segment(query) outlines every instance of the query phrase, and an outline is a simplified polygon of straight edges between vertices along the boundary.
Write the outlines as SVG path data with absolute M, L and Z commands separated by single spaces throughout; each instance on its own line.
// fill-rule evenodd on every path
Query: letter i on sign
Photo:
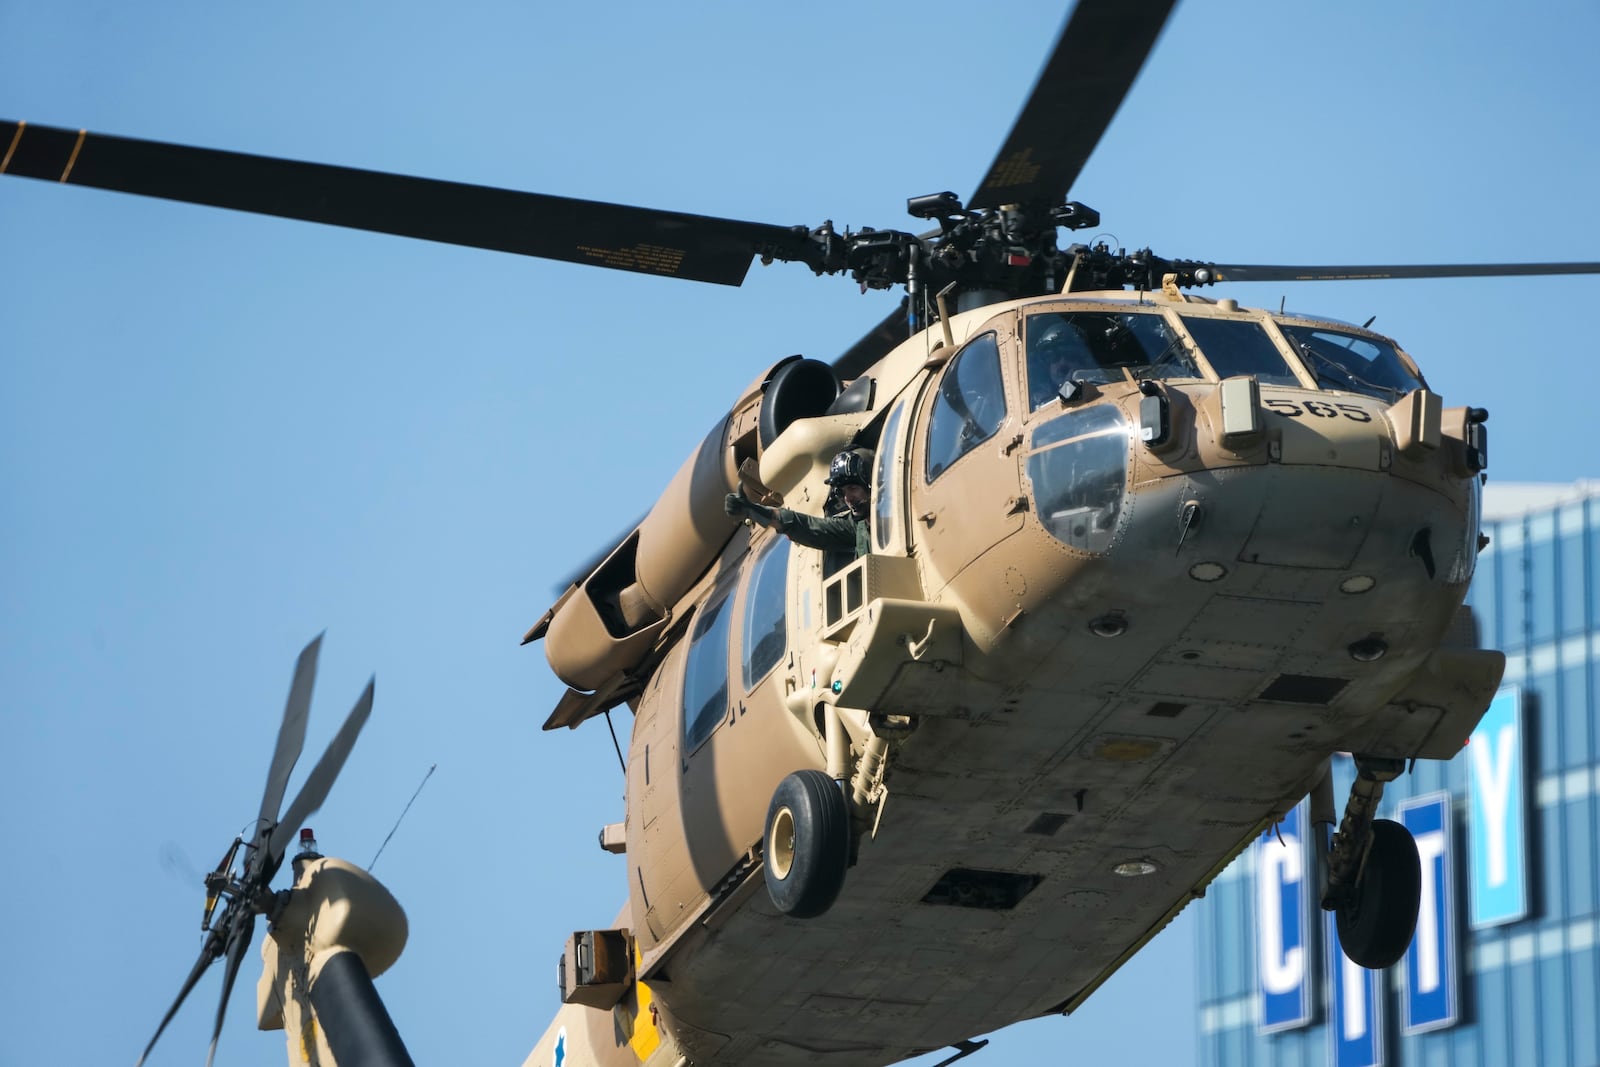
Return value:
M 1364 969 L 1346 958 L 1339 941 L 1333 912 L 1327 912 L 1325 921 L 1326 941 L 1328 950 L 1330 1021 L 1328 1029 L 1331 1048 L 1330 1062 L 1336 1067 L 1382 1067 L 1384 1060 L 1382 993 L 1383 972 Z
M 1454 939 L 1454 895 L 1452 886 L 1451 825 L 1451 795 L 1442 792 L 1420 796 L 1404 802 L 1400 809 L 1400 819 L 1415 839 L 1421 863 L 1421 896 L 1416 931 L 1404 961 L 1403 1032 L 1408 1035 L 1449 1027 L 1457 1021 L 1457 950 Z

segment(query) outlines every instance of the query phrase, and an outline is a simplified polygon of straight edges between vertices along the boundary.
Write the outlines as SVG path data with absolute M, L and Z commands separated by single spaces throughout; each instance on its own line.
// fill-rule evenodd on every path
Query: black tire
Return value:
M 1401 824 L 1388 820 L 1376 820 L 1372 825 L 1373 841 L 1362 878 L 1349 899 L 1336 909 L 1336 925 L 1343 952 L 1353 962 L 1367 969 L 1384 969 L 1402 959 L 1413 937 L 1420 903 L 1421 875 L 1419 854 L 1411 834 Z
M 851 832 L 848 805 L 838 784 L 824 772 L 808 769 L 791 773 L 780 782 L 769 805 L 764 834 L 764 875 L 770 897 L 778 910 L 794 918 L 811 918 L 823 914 L 832 906 L 842 888 L 849 859 Z

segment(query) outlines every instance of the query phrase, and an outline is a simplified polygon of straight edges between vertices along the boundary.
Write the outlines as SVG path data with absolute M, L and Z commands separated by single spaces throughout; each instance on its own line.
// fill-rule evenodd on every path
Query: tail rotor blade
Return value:
M 275 829 L 266 850 L 265 870 L 275 872 L 291 839 L 306 819 L 320 807 L 347 758 L 370 713 L 374 697 L 375 679 L 370 681 L 361 696 Z
M 157 1029 L 137 1061 L 136 1067 L 141 1067 L 164 1031 L 200 978 L 212 962 L 221 954 L 222 948 L 219 933 L 213 932 L 207 935 L 205 944 L 199 957 L 172 1004 L 162 1019 Z M 228 918 L 228 912 L 224 912 L 224 921 Z M 226 920 L 222 925 L 226 927 Z
M 212 1067 L 230 995 L 244 955 L 252 939 L 255 922 L 255 914 L 246 908 L 237 913 L 237 925 L 230 930 L 222 989 L 205 1067 Z
M 318 634 L 302 651 L 298 657 L 289 694 L 267 778 L 257 826 L 257 835 L 277 821 L 288 779 L 303 747 L 322 634 Z

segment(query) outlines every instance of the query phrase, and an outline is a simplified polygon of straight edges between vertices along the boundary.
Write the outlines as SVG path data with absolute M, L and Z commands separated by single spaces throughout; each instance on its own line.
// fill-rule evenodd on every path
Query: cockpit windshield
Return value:
M 1262 384 L 1297 387 L 1301 384 L 1289 367 L 1276 344 L 1260 324 L 1252 320 L 1240 320 L 1184 315 L 1183 322 L 1220 379 L 1250 374 Z
M 1328 327 L 1301 326 L 1279 323 L 1279 327 L 1315 377 L 1319 387 L 1354 392 L 1391 403 L 1426 384 L 1412 373 L 1391 344 L 1377 339 Z
M 1027 318 L 1026 341 L 1031 411 L 1053 400 L 1062 386 L 1072 381 L 1106 384 L 1125 380 L 1130 373 L 1134 379 L 1199 379 L 1203 377 L 1181 338 L 1158 313 L 1098 312 L 1043 313 Z

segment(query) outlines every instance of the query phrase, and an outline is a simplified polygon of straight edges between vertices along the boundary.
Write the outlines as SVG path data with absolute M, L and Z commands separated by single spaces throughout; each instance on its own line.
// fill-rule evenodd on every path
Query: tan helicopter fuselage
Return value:
M 629 901 L 621 920 L 636 945 L 638 985 L 612 1011 L 567 1005 L 528 1063 L 551 1063 L 556 1040 L 602 1063 L 887 1063 L 1042 1014 L 1072 1010 L 1194 897 L 1255 835 L 1304 797 L 1333 753 L 1446 759 L 1460 748 L 1497 686 L 1504 657 L 1472 648 L 1458 621 L 1477 550 L 1482 413 L 1443 407 L 1427 389 L 1332 388 L 1305 340 L 1382 348 L 1393 343 L 1361 329 L 1176 296 L 1118 292 L 1067 295 L 981 307 L 907 340 L 865 374 L 873 383 L 843 410 L 755 430 L 767 376 L 755 382 L 691 459 L 643 527 L 540 623 L 553 668 L 574 687 L 548 725 L 572 725 L 623 699 L 634 708 L 623 838 Z M 827 771 L 847 789 L 860 839 L 842 894 L 825 915 L 801 921 L 780 914 L 763 889 L 761 849 L 769 799 L 783 777 L 804 767 Z M 828 459 L 850 445 L 876 451 L 870 556 L 843 563 L 757 527 L 747 535 L 721 509 L 743 460 L 796 511 L 821 512 Z M 1086 375 L 1058 393 L 1042 389 L 1034 339 L 1058 318 L 1094 326 L 1093 344 L 1123 345 L 1119 330 L 1171 340 L 1152 367 Z M 1421 381 L 1409 357 L 1390 347 L 1389 364 Z

